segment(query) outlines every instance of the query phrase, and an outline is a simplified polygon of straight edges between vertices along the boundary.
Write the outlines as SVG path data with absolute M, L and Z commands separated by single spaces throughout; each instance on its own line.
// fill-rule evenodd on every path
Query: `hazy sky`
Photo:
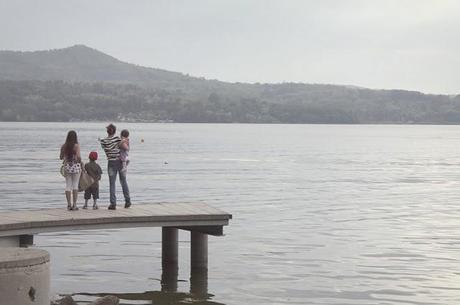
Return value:
M 32 50 L 60 48 L 80 43 L 101 50 L 121 60 L 142 65 L 187 73 L 208 78 L 236 82 L 299 82 L 345 84 L 376 88 L 398 88 L 434 93 L 460 94 L 460 1 L 451 0 L 319 0 L 315 1 L 301 0 L 168 0 L 162 1 L 112 0 L 108 1 L 86 0 L 0 0 L 0 49 L 19 50 Z

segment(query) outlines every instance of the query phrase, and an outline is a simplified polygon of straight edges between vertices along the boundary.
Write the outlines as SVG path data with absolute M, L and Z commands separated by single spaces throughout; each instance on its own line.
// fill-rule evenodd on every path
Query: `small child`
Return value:
M 129 131 L 125 129 L 120 132 L 121 140 L 119 145 L 120 151 L 120 159 L 122 162 L 122 167 L 121 171 L 125 174 L 127 170 L 127 166 L 129 163 L 129 158 L 128 156 L 130 147 L 129 144 Z
M 98 209 L 97 203 L 97 199 L 99 199 L 99 180 L 101 179 L 102 171 L 101 167 L 96 163 L 98 156 L 97 152 L 93 151 L 89 155 L 90 162 L 86 163 L 84 167 L 86 171 L 95 181 L 90 187 L 86 189 L 84 195 L 85 203 L 82 209 L 87 209 L 88 205 L 88 200 L 93 196 L 93 209 Z

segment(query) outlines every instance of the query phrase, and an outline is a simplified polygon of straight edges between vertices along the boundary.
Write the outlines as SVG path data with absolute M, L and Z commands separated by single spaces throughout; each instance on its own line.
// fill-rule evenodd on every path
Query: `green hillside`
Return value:
M 139 66 L 122 62 L 108 55 L 82 45 L 49 51 L 25 52 L 0 51 L 0 121 L 45 121 L 102 120 L 197 122 L 288 123 L 393 123 L 454 124 L 460 123 L 460 96 L 430 95 L 405 90 L 374 90 L 346 86 L 290 83 L 276 84 L 257 84 L 229 83 L 188 76 L 180 73 Z

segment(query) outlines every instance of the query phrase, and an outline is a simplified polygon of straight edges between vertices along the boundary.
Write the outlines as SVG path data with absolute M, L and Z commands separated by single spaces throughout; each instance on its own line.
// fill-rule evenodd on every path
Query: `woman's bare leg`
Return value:
M 67 202 L 67 208 L 70 209 L 71 207 L 71 191 L 65 191 L 66 198 Z
M 72 209 L 74 210 L 78 210 L 77 203 L 78 194 L 78 190 L 73 190 L 73 204 Z

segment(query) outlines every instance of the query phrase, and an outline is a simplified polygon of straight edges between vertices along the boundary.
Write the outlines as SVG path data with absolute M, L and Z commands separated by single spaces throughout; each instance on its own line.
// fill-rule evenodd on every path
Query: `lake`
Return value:
M 52 254 L 52 294 L 76 293 L 75 299 L 83 302 L 93 300 L 95 294 L 116 293 L 123 297 L 122 304 L 388 304 L 428 304 L 451 305 L 460 304 L 460 126 L 326 125 L 168 124 L 116 123 L 117 127 L 130 129 L 131 148 L 128 178 L 134 206 L 138 203 L 201 201 L 233 214 L 233 220 L 224 229 L 225 237 L 209 237 L 208 296 L 199 298 L 190 293 L 189 233 L 180 232 L 178 294 L 161 293 L 161 229 L 151 228 L 69 232 L 62 234 L 42 234 L 35 238 L 36 245 Z M 104 174 L 100 186 L 101 193 L 100 206 L 106 208 L 108 201 L 108 179 L 106 175 L 106 159 L 96 139 L 105 136 L 105 123 L 0 123 L 1 136 L 0 149 L 0 209 L 38 209 L 44 207 L 65 207 L 64 180 L 59 173 L 59 149 L 69 129 L 76 129 L 85 159 L 91 150 L 98 150 Z M 118 198 L 122 204 L 121 189 L 118 184 Z

